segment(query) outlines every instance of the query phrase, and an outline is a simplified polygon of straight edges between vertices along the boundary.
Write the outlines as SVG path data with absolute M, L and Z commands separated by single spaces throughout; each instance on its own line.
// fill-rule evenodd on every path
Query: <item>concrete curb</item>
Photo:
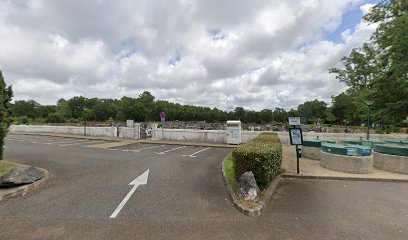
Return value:
M 255 208 L 248 208 L 244 206 L 240 203 L 239 199 L 234 192 L 230 185 L 224 169 L 224 165 L 226 158 L 225 158 L 222 163 L 222 171 L 224 183 L 227 188 L 227 190 L 235 208 L 236 208 L 242 213 L 248 216 L 259 216 L 262 214 L 262 210 L 264 209 L 266 202 L 268 202 L 273 194 L 281 179 L 280 175 L 275 178 L 270 184 L 268 188 L 265 192 L 262 198 L 258 203 L 258 206 Z
M 361 181 L 380 182 L 393 182 L 400 183 L 404 182 L 404 183 L 408 182 L 408 179 L 396 179 L 376 178 L 372 178 L 352 177 L 348 177 L 328 176 L 319 176 L 301 175 L 283 174 L 282 173 L 281 178 L 286 179 L 296 179 L 294 178 L 301 179 L 307 179 L 326 180 L 336 180 L 355 181 Z
M 0 189 L 0 202 L 7 199 L 24 195 L 28 192 L 35 189 L 36 188 L 41 184 L 45 182 L 49 178 L 50 174 L 49 173 L 46 169 L 38 168 L 36 168 L 41 170 L 44 174 L 44 178 L 41 179 L 33 183 L 16 187 L 12 188 L 10 188 Z

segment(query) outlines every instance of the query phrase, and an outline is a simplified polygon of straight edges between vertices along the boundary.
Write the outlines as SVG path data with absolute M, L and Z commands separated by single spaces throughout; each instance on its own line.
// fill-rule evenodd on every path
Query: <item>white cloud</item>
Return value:
M 16 99 L 34 99 L 43 103 L 55 103 L 59 97 L 69 98 L 75 95 L 90 97 L 119 98 L 125 95 L 136 97 L 144 90 L 148 90 L 159 99 L 173 100 L 185 104 L 205 105 L 229 110 L 239 106 L 256 109 L 280 107 L 291 108 L 307 100 L 319 99 L 329 101 L 331 96 L 339 93 L 346 88 L 328 73 L 328 68 L 338 65 L 340 58 L 369 38 L 376 26 L 362 23 L 342 33 L 343 42 L 336 43 L 324 38 L 326 33 L 334 31 L 343 21 L 342 16 L 346 11 L 360 6 L 361 11 L 367 12 L 371 5 L 355 0 L 334 1 L 328 0 L 306 0 L 222 1 L 208 0 L 196 1 L 190 0 L 168 1 L 161 0 L 121 1 L 106 0 L 80 1 L 27 0 L 23 1 L 0 1 L 0 67 L 8 83 L 13 84 Z

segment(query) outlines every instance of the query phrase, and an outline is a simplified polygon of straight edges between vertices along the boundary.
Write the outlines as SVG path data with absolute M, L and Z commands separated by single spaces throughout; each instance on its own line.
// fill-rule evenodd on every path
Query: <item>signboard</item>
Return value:
M 290 141 L 291 145 L 303 145 L 303 137 L 301 128 L 289 128 Z
M 165 122 L 165 118 L 166 116 L 165 112 L 161 112 L 160 114 L 161 122 L 164 123 Z
M 300 117 L 289 117 L 289 125 L 301 125 L 300 122 Z

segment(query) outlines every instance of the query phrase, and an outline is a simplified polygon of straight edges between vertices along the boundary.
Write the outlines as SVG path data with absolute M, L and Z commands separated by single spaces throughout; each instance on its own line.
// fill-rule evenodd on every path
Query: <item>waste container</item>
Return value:
M 241 121 L 235 121 L 229 120 L 231 121 L 227 121 L 227 143 L 230 144 L 240 144 L 241 142 Z

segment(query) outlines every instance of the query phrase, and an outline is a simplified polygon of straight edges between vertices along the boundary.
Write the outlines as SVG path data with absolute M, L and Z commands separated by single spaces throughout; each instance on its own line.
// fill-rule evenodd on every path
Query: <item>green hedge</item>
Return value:
M 282 146 L 277 134 L 275 133 L 261 133 L 260 135 L 251 141 L 237 147 L 232 153 L 234 161 L 234 165 L 237 181 L 244 172 L 249 171 L 253 172 L 258 185 L 262 188 L 268 186 L 271 181 L 280 173 L 282 157 Z

